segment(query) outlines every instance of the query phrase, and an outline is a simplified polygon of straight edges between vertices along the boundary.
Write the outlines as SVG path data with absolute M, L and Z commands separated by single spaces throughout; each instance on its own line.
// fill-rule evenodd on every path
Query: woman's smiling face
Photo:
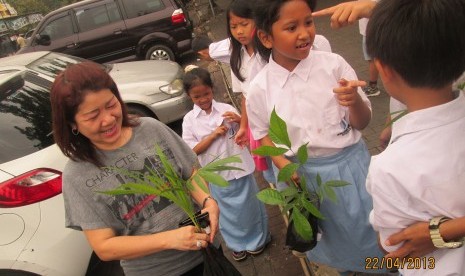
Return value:
M 72 128 L 77 128 L 80 133 L 89 139 L 94 146 L 100 149 L 106 150 L 110 150 L 118 148 L 124 144 L 122 133 L 122 111 L 121 104 L 112 92 L 108 89 L 104 89 L 97 91 L 88 91 L 78 108 L 75 118 L 76 123 Z

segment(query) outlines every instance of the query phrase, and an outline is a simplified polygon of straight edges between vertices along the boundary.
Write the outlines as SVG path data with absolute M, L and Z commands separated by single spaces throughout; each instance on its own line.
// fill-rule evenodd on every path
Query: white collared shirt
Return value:
M 240 73 L 245 79 L 242 83 L 231 70 L 231 79 L 233 92 L 242 93 L 247 99 L 247 92 L 249 89 L 250 84 L 253 79 L 261 70 L 266 64 L 266 60 L 265 62 L 258 53 L 254 53 L 251 55 L 249 55 L 245 47 L 246 46 L 242 46 L 241 51 L 241 64 Z
M 367 190 L 373 197 L 373 209 L 370 214 L 370 221 L 375 230 L 379 231 L 381 243 L 388 252 L 398 248 L 384 246 L 385 240 L 391 235 L 418 221 L 427 221 L 433 217 L 442 215 L 454 218 L 465 216 L 465 138 L 465 98 L 462 93 L 458 93 L 458 97 L 449 103 L 409 113 L 394 123 L 391 144 L 380 154 L 372 157 L 366 184 Z M 457 249 L 438 249 L 425 257 L 433 257 L 435 261 L 435 270 L 406 269 L 401 270 L 403 275 L 465 275 L 465 247 Z
M 361 139 L 361 133 L 357 130 L 348 127 L 349 117 L 349 108 L 339 105 L 332 89 L 339 86 L 338 81 L 342 78 L 349 80 L 357 80 L 356 73 L 342 57 L 336 54 L 320 51 L 310 51 L 309 56 L 300 62 L 295 69 L 291 72 L 274 62 L 272 58 L 252 82 L 247 100 L 247 110 L 249 122 L 253 135 L 257 140 L 262 138 L 268 134 L 270 116 L 274 106 L 278 115 L 286 122 L 288 132 L 292 145 L 292 150 L 296 153 L 299 146 L 308 142 L 308 153 L 310 157 L 328 156 L 336 153 L 346 147 L 354 144 Z M 371 110 L 371 105 L 368 99 L 360 88 L 358 92 Z M 289 151 L 288 155 L 293 155 Z
M 246 175 L 253 173 L 255 169 L 254 163 L 250 153 L 247 148 L 238 146 L 234 141 L 234 136 L 239 128 L 238 123 L 224 123 L 222 115 L 228 111 L 238 113 L 235 108 L 228 104 L 217 102 L 213 99 L 211 114 L 207 114 L 195 104 L 193 109 L 185 115 L 182 126 L 182 139 L 193 149 L 199 142 L 212 133 L 215 129 L 223 124 L 229 127 L 228 133 L 224 136 L 216 139 L 205 152 L 198 155 L 199 163 L 203 166 L 218 158 L 223 158 L 235 155 L 239 155 L 243 163 L 235 163 L 231 165 L 244 169 L 243 171 L 233 170 L 219 173 L 227 180 L 237 179 Z
M 244 46 L 241 49 L 241 67 L 240 71 L 241 75 L 246 79 L 242 83 L 235 75 L 231 70 L 231 79 L 233 92 L 242 93 L 247 99 L 247 92 L 249 88 L 250 84 L 253 79 L 261 70 L 265 66 L 267 62 L 263 60 L 259 54 L 255 53 L 250 56 L 247 52 Z M 316 35 L 312 46 L 312 50 L 331 52 L 331 47 L 329 42 L 324 36 L 320 35 Z

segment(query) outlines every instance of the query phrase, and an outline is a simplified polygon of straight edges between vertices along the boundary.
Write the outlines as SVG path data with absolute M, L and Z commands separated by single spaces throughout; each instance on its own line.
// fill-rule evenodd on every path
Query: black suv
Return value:
M 193 35 L 193 26 L 183 5 L 179 0 L 85 0 L 61 8 L 46 15 L 36 28 L 26 46 L 18 52 L 23 53 L 44 50 L 60 52 L 89 59 L 98 62 L 111 62 L 133 59 L 151 59 L 174 60 L 185 53 L 191 51 L 191 42 Z

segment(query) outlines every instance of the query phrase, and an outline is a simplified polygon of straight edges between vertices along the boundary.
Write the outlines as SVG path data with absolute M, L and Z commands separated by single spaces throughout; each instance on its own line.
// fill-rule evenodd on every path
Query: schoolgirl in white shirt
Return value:
M 308 189 L 313 190 L 317 174 L 321 176 L 323 182 L 330 180 L 346 180 L 350 185 L 335 189 L 338 200 L 337 204 L 325 199 L 321 204 L 320 210 L 326 218 L 320 221 L 322 236 L 316 247 L 307 253 L 308 260 L 316 262 L 324 263 L 339 270 L 343 274 L 354 272 L 367 272 L 365 260 L 368 256 L 382 258 L 383 254 L 378 247 L 376 234 L 368 221 L 368 214 L 372 207 L 372 201 L 365 188 L 365 181 L 369 163 L 370 155 L 363 141 L 360 130 L 367 126 L 371 117 L 371 106 L 367 97 L 358 86 L 365 83 L 357 81 L 347 81 L 357 79 L 355 72 L 343 58 L 335 54 L 319 51 L 310 51 L 315 35 L 312 13 L 316 2 L 311 0 L 301 1 L 264 0 L 257 3 L 255 22 L 257 26 L 257 34 L 263 44 L 258 49 L 264 58 L 269 58 L 269 62 L 258 74 L 251 83 L 247 99 L 248 112 L 250 126 L 255 138 L 260 139 L 263 145 L 275 146 L 268 135 L 270 115 L 273 109 L 286 122 L 293 152 L 297 152 L 298 147 L 307 143 L 308 160 L 302 169 L 296 174 L 305 175 Z M 274 163 L 280 170 L 296 158 L 289 152 L 284 156 L 272 156 Z M 298 183 L 298 175 L 293 178 Z
M 242 159 L 242 163 L 234 164 L 243 171 L 236 170 L 224 171 L 220 173 L 229 183 L 229 187 L 219 187 L 215 185 L 210 185 L 210 193 L 217 201 L 220 209 L 219 228 L 228 248 L 232 251 L 233 260 L 240 261 L 246 258 L 248 254 L 256 255 L 261 253 L 271 238 L 268 229 L 268 219 L 264 205 L 256 196 L 259 189 L 253 174 L 255 167 L 250 153 L 247 148 L 241 147 L 234 142 L 234 137 L 238 131 L 241 118 L 233 106 L 213 100 L 213 84 L 208 71 L 201 68 L 195 68 L 185 74 L 184 81 L 184 88 L 194 103 L 194 109 L 185 115 L 182 127 L 182 137 L 187 144 L 192 147 L 194 151 L 198 156 L 199 161 L 202 166 L 219 158 L 237 155 Z

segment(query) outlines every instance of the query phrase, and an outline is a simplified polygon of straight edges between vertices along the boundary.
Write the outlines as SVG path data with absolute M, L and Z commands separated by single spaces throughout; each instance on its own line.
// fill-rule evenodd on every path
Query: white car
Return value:
M 92 251 L 82 232 L 65 228 L 65 219 L 63 199 L 61 192 L 61 172 L 67 160 L 53 141 L 51 125 L 51 108 L 49 98 L 49 90 L 56 74 L 71 63 L 81 62 L 82 59 L 52 52 L 34 52 L 0 59 L 0 230 L 0 275 L 48 275 L 52 276 L 93 275 L 122 275 L 118 262 L 101 262 Z M 166 123 L 180 119 L 193 107 L 183 91 L 181 83 L 183 72 L 180 66 L 175 62 L 150 60 L 108 65 L 104 65 L 117 84 L 124 100 L 132 110 L 144 115 L 153 116 Z

